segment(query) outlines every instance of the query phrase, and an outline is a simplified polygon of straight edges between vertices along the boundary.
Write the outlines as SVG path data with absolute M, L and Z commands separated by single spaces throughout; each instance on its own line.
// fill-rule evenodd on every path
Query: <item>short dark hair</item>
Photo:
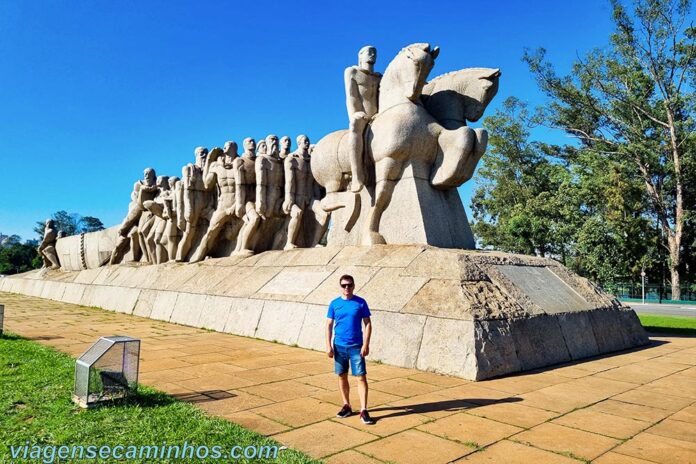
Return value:
M 353 276 L 346 274 L 345 274 L 341 276 L 339 280 L 339 284 L 345 280 L 349 280 L 350 282 L 354 284 L 354 280 Z

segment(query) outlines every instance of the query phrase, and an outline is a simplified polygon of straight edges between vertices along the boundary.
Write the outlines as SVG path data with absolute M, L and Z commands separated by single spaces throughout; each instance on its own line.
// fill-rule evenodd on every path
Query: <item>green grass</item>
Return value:
M 256 446 L 279 445 L 271 440 L 226 420 L 209 416 L 194 406 L 147 387 L 140 387 L 136 395 L 118 404 L 87 410 L 78 407 L 71 400 L 75 361 L 68 356 L 34 342 L 6 333 L 0 340 L 0 462 L 10 462 L 10 445 L 35 445 L 112 445 L 176 445 L 183 446 L 184 442 L 194 445 L 220 445 L 226 451 L 237 445 L 244 447 L 252 445 Z M 294 450 L 281 450 L 277 459 L 253 460 L 259 462 L 309 463 L 317 462 Z M 122 462 L 191 462 L 191 460 L 135 459 Z M 229 458 L 218 460 L 193 460 L 197 462 L 233 462 Z M 108 462 L 103 460 L 71 460 L 62 462 Z
M 645 314 L 637 314 L 645 330 L 649 332 L 660 333 L 678 334 L 683 335 L 692 335 L 696 336 L 696 318 L 690 317 L 668 316 Z

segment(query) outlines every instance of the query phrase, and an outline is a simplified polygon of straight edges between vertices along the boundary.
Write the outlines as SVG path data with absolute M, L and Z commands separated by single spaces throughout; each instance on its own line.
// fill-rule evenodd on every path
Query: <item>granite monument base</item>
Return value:
M 261 339 L 324 351 L 327 303 L 339 294 L 338 278 L 344 273 L 355 276 L 357 293 L 370 303 L 374 328 L 370 359 L 397 366 L 422 369 L 477 380 L 551 365 L 647 344 L 648 339 L 634 311 L 553 260 L 512 254 L 439 248 L 417 245 L 381 245 L 369 247 L 352 246 L 270 251 L 246 258 L 236 257 L 209 259 L 197 264 L 121 265 L 78 271 L 42 270 L 0 279 L 0 291 L 25 294 Z

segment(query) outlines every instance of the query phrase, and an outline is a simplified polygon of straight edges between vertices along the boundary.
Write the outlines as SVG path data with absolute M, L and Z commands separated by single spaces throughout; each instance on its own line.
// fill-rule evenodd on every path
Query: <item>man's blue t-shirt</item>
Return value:
M 370 310 L 365 300 L 355 295 L 350 299 L 336 298 L 329 305 L 327 317 L 334 320 L 334 331 L 335 329 L 334 343 L 341 346 L 354 345 L 360 345 L 363 343 L 362 326 L 362 319 L 371 316 Z

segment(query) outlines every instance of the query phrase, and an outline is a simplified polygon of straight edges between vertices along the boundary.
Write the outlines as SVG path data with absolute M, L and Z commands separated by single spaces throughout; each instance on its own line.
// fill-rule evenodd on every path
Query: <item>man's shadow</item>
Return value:
M 522 398 L 516 397 L 506 397 L 508 398 L 494 399 L 473 398 L 454 400 L 447 400 L 435 402 L 398 406 L 384 406 L 370 409 L 370 412 L 392 411 L 394 412 L 372 419 L 379 420 L 407 415 L 442 411 L 457 412 L 493 404 L 517 402 L 522 401 Z

